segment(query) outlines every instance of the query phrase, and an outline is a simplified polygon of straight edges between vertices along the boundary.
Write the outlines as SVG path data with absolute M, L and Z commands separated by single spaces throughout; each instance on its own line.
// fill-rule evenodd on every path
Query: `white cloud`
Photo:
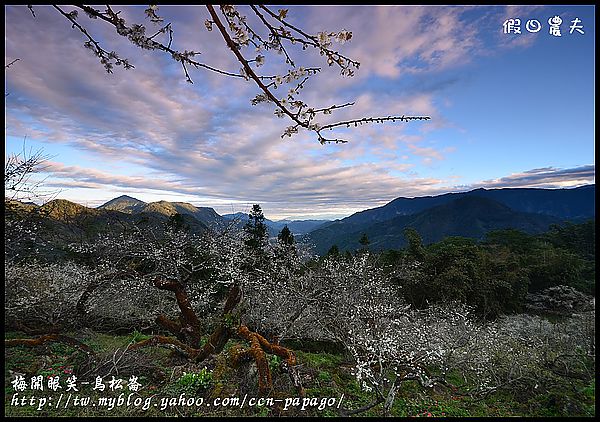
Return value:
M 68 157 L 57 156 L 50 169 L 50 182 L 65 189 L 62 195 L 75 200 L 77 194 L 107 198 L 110 192 L 144 191 L 150 198 L 170 194 L 200 205 L 199 200 L 225 207 L 229 204 L 261 203 L 278 215 L 347 213 L 382 204 L 398 196 L 415 196 L 442 192 L 447 183 L 440 178 L 423 176 L 409 159 L 416 156 L 422 164 L 440 163 L 453 147 L 438 148 L 431 139 L 436 130 L 452 126 L 436 106 L 435 83 L 416 87 L 407 93 L 385 92 L 369 84 L 371 78 L 388 81 L 402 78 L 406 73 L 431 72 L 464 65 L 482 51 L 476 30 L 464 25 L 463 8 L 387 7 L 336 7 L 333 14 L 329 8 L 290 8 L 290 16 L 316 33 L 323 28 L 353 30 L 352 42 L 343 46 L 343 51 L 363 63 L 355 78 L 339 79 L 339 69 L 324 67 L 323 73 L 309 80 L 303 99 L 319 107 L 356 100 L 355 106 L 337 112 L 331 119 L 397 114 L 432 116 L 432 121 L 363 126 L 339 132 L 350 144 L 319 146 L 313 134 L 302 133 L 290 140 L 279 137 L 289 122 L 274 117 L 270 105 L 250 106 L 250 99 L 259 91 L 252 83 L 190 68 L 194 84 L 186 84 L 181 67 L 161 52 L 141 51 L 114 33 L 114 27 L 80 16 L 107 47 L 130 59 L 137 68 L 108 75 L 95 57 L 82 47 L 85 38 L 50 7 L 36 6 L 35 20 L 25 6 L 6 8 L 6 57 L 22 58 L 7 73 L 6 127 L 8 136 L 27 137 L 46 144 L 51 155 L 53 144 L 72 149 Z M 239 66 L 216 31 L 204 31 L 205 9 L 161 6 L 160 11 L 167 21 L 175 21 L 175 47 L 200 51 L 200 58 L 223 69 L 236 71 Z M 79 155 L 88 157 L 85 164 L 66 165 Z M 278 69 L 271 60 L 264 66 L 267 71 Z M 128 21 L 135 13 L 123 7 Z M 427 30 L 416 34 L 415 27 L 425 25 Z M 441 80 L 440 87 L 453 81 Z

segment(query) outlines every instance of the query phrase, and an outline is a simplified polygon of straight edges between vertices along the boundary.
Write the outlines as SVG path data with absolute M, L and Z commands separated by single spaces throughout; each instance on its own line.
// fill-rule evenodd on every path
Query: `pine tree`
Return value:
M 361 243 L 361 247 L 359 251 L 364 252 L 366 252 L 370 243 L 370 241 L 366 233 L 363 233 L 360 239 L 359 240 L 360 245 Z
M 263 250 L 267 243 L 268 237 L 267 225 L 264 223 L 265 217 L 259 204 L 254 204 L 252 210 L 249 215 L 249 220 L 244 227 L 245 235 L 245 242 L 246 246 L 255 251 Z
M 338 248 L 337 244 L 332 245 L 326 254 L 326 256 L 335 257 L 339 257 L 340 255 L 339 246 Z
M 295 241 L 294 237 L 287 225 L 285 225 L 278 235 L 278 240 L 281 244 L 286 245 L 293 245 Z
M 406 239 L 408 244 L 406 248 L 409 256 L 414 259 L 418 261 L 423 261 L 425 256 L 425 250 L 422 243 L 422 239 L 419 233 L 413 227 L 409 227 L 404 230 L 404 235 Z

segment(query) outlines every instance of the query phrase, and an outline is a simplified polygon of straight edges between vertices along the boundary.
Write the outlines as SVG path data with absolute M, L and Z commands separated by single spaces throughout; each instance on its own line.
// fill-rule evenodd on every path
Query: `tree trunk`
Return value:
M 192 307 L 184 285 L 178 281 L 170 280 L 159 278 L 154 278 L 154 284 L 158 289 L 171 291 L 174 292 L 178 306 L 181 312 L 181 323 L 179 324 L 169 320 L 162 315 L 157 318 L 164 324 L 163 327 L 168 329 L 179 338 L 180 336 L 184 338 L 186 344 L 193 348 L 199 348 L 201 336 L 199 329 L 200 323 Z

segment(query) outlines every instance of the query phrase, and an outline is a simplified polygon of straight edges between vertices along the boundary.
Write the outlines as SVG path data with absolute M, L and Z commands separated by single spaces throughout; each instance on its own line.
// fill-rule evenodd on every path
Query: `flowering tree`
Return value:
M 73 252 L 96 261 L 95 272 L 100 273 L 87 287 L 77 303 L 79 309 L 85 309 L 86 314 L 109 314 L 112 319 L 121 322 L 132 317 L 146 321 L 153 315 L 155 323 L 175 337 L 157 335 L 133 345 L 130 350 L 157 345 L 174 348 L 192 360 L 199 362 L 221 351 L 230 338 L 236 336 L 250 343 L 250 348 L 237 350 L 234 357 L 235 363 L 248 357 L 255 360 L 259 370 L 259 389 L 264 392 L 271 387 L 271 377 L 265 353 L 277 354 L 285 359 L 295 383 L 300 386 L 294 372 L 295 358 L 291 351 L 270 341 L 247 326 L 245 314 L 254 307 L 255 291 L 264 287 L 274 274 L 270 262 L 276 253 L 267 245 L 260 255 L 261 266 L 248 265 L 256 259 L 256 251 L 247 245 L 245 234 L 231 227 L 220 230 L 208 230 L 200 236 L 167 225 L 161 232 L 135 230 L 100 236 L 96 241 L 71 245 Z M 159 291 L 172 292 L 175 303 Z M 202 342 L 203 335 L 209 335 L 207 340 Z
M 34 327 L 44 327 L 49 331 L 61 330 L 61 327 L 73 323 L 74 311 L 78 299 L 86 285 L 89 274 L 86 268 L 71 262 L 63 263 L 22 262 L 18 263 L 13 260 L 7 260 L 5 264 L 5 321 L 9 326 L 19 329 L 29 326 Z
M 336 341 L 344 347 L 353 364 L 353 372 L 362 389 L 373 393 L 373 401 L 360 408 L 342 410 L 345 415 L 360 413 L 383 404 L 383 412 L 389 412 L 402 383 L 409 381 L 417 382 L 424 388 L 442 387 L 451 389 L 454 394 L 481 397 L 501 389 L 509 389 L 526 394 L 536 391 L 542 392 L 556 382 L 557 376 L 592 380 L 594 372 L 595 331 L 593 310 L 552 324 L 544 318 L 527 315 L 505 316 L 490 322 L 484 322 L 476 316 L 474 309 L 459 302 L 432 304 L 422 309 L 413 308 L 403 300 L 403 288 L 396 280 L 410 276 L 411 268 L 386 271 L 373 255 L 363 252 L 347 258 L 329 256 L 317 265 L 303 266 L 301 260 L 293 265 L 295 275 L 283 277 L 285 282 L 279 290 L 274 280 L 253 292 L 256 298 L 250 312 L 246 316 L 247 320 L 278 337 Z M 450 375 L 463 379 L 464 383 L 448 382 Z M 397 274 L 398 271 L 408 271 L 408 275 Z
M 334 31 L 323 31 L 311 34 L 293 24 L 288 17 L 289 9 L 280 9 L 276 12 L 263 5 L 250 5 L 244 15 L 242 8 L 233 5 L 207 6 L 208 18 L 203 22 L 207 31 L 217 30 L 241 67 L 238 71 L 223 70 L 199 59 L 200 51 L 176 50 L 174 43 L 174 26 L 159 15 L 158 6 L 152 4 L 144 12 L 150 24 L 128 22 L 112 6 L 106 6 L 104 10 L 86 5 L 74 5 L 72 10 L 68 11 L 62 6 L 53 5 L 55 9 L 71 23 L 73 28 L 80 31 L 85 40 L 84 46 L 97 56 L 108 73 L 112 72 L 115 65 L 128 69 L 135 67 L 128 58 L 124 58 L 114 51 L 108 51 L 92 33 L 90 21 L 85 19 L 97 20 L 113 27 L 118 35 L 126 38 L 134 45 L 142 49 L 159 51 L 168 55 L 181 65 L 187 81 L 193 83 L 188 68 L 192 67 L 218 73 L 224 76 L 252 81 L 260 91 L 252 100 L 252 104 L 269 103 L 273 105 L 275 116 L 288 118 L 292 124 L 286 128 L 281 137 L 290 136 L 303 129 L 313 132 L 321 144 L 332 142 L 347 142 L 342 138 L 325 136 L 326 132 L 337 128 L 355 126 L 362 124 L 417 120 L 429 120 L 428 116 L 391 115 L 379 117 L 363 117 L 341 121 L 319 120 L 335 111 L 353 106 L 354 102 L 316 106 L 304 103 L 301 92 L 309 79 L 321 71 L 320 67 L 302 66 L 295 56 L 306 56 L 303 51 L 309 49 L 315 50 L 326 59 L 327 65 L 339 67 L 342 77 L 352 77 L 361 64 L 344 55 L 333 47 L 334 42 L 343 43 L 351 40 L 352 32 L 346 30 Z M 281 65 L 281 73 L 273 75 L 259 72 L 268 58 Z M 287 93 L 279 94 L 284 86 L 289 86 Z M 34 17 L 35 13 L 33 6 L 28 6 Z M 83 12 L 86 18 L 81 18 L 79 12 Z
M 293 290 L 286 288 L 286 292 L 297 293 L 291 299 L 288 295 L 287 308 L 281 299 L 275 307 L 280 314 L 295 315 L 298 319 L 278 318 L 279 329 L 292 337 L 299 336 L 322 340 L 332 340 L 342 344 L 354 362 L 354 374 L 363 389 L 374 392 L 374 402 L 362 408 L 344 411 L 348 415 L 365 411 L 383 402 L 387 411 L 391 408 L 397 389 L 404 380 L 416 380 L 427 386 L 433 383 L 426 368 L 440 352 L 441 346 L 433 343 L 440 342 L 441 329 L 434 324 L 427 324 L 423 315 L 411 309 L 402 299 L 401 288 L 391 282 L 391 278 L 368 252 L 364 251 L 356 255 L 343 259 L 328 256 L 318 267 L 305 271 Z M 449 310 L 439 316 L 440 321 L 455 318 L 460 310 L 453 312 Z M 432 310 L 432 315 L 438 315 L 442 310 Z

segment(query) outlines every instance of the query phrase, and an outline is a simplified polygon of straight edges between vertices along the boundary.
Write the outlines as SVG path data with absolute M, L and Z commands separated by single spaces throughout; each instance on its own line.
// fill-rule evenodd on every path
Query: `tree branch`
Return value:
M 13 60 L 9 63 L 5 65 L 5 69 L 7 69 L 12 65 L 21 59 L 19 58 L 17 58 Z
M 161 278 L 154 278 L 154 284 L 158 289 L 171 291 L 175 294 L 176 300 L 182 316 L 180 333 L 188 340 L 187 343 L 194 347 L 198 347 L 199 345 L 201 336 L 199 332 L 200 321 L 192 307 L 188 296 L 184 286 L 180 282 Z
M 62 343 L 79 349 L 90 355 L 94 355 L 95 353 L 89 346 L 71 337 L 60 334 L 49 334 L 33 339 L 13 339 L 5 340 L 5 347 L 24 346 L 33 347 L 42 345 L 46 343 Z
M 136 350 L 144 347 L 161 345 L 166 346 L 173 346 L 179 351 L 190 359 L 194 359 L 198 354 L 200 350 L 189 346 L 178 340 L 171 338 L 163 336 L 158 335 L 146 340 L 141 341 L 132 345 L 128 350 Z
M 297 114 L 289 110 L 269 89 L 270 83 L 267 87 L 256 74 L 239 50 L 238 45 L 233 41 L 212 5 L 206 5 L 213 21 L 219 30 L 227 45 L 241 64 L 245 72 L 258 86 L 264 93 L 267 99 L 275 104 L 278 110 L 289 117 L 296 125 L 287 128 L 282 137 L 296 132 L 299 126 L 316 133 L 321 144 L 334 142 L 337 143 L 345 143 L 348 141 L 341 139 L 330 139 L 326 138 L 322 135 L 321 131 L 325 129 L 332 129 L 336 127 L 353 124 L 357 125 L 367 123 L 381 123 L 387 121 L 392 121 L 427 120 L 431 118 L 427 116 L 417 117 L 395 116 L 363 118 L 330 124 L 321 127 L 317 124 L 310 124 L 311 120 L 317 112 L 330 112 L 335 109 L 353 105 L 353 103 L 348 103 L 341 106 L 334 106 L 324 109 L 312 110 L 307 120 L 300 120 L 300 109 Z M 311 39 L 319 45 L 317 40 L 312 36 L 303 33 L 303 35 Z M 265 10 L 275 17 L 273 13 L 267 9 L 261 6 Z M 352 63 L 358 63 L 347 59 Z

